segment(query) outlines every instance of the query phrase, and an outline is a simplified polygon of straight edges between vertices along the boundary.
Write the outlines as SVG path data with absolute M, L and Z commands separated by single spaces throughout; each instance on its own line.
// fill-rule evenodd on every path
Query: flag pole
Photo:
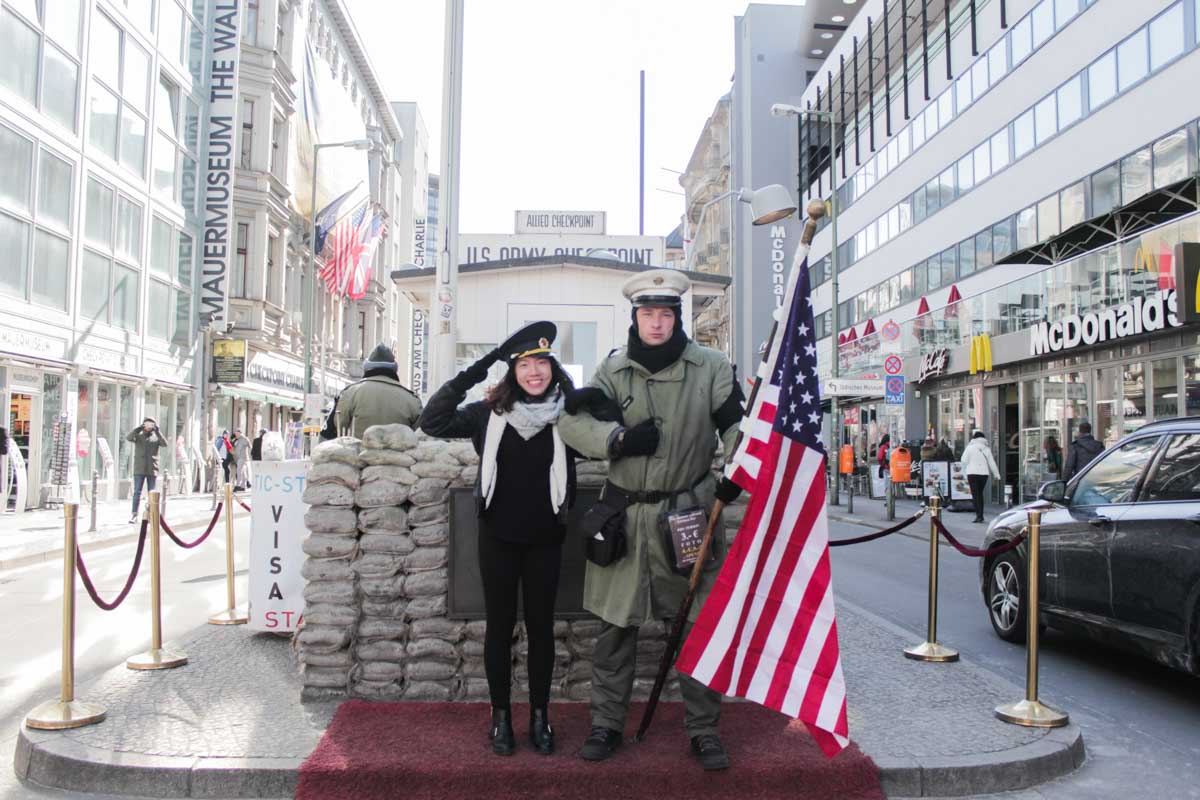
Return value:
M 708 523 L 696 559 L 689 577 L 688 588 L 674 620 L 645 711 L 634 740 L 641 742 L 649 728 L 668 675 L 681 642 L 683 630 L 695 598 L 706 559 L 709 553 L 715 528 L 725 504 L 717 498 L 709 515 Z M 799 270 L 809 253 L 819 219 L 826 213 L 824 202 L 813 200 L 806 209 L 809 216 L 795 254 L 782 309 L 784 314 L 790 306 L 797 282 Z M 779 314 L 775 314 L 763 362 L 770 364 L 780 323 Z M 757 376 L 744 412 L 743 424 L 753 411 L 754 404 L 763 382 L 762 370 Z M 726 455 L 727 460 L 736 452 L 746 430 L 742 424 L 739 428 L 731 453 Z

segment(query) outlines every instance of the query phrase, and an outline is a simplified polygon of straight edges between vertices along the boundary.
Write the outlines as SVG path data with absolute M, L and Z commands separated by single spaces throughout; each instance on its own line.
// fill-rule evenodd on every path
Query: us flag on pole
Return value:
M 825 451 L 820 439 L 821 417 L 815 339 L 807 258 L 801 263 L 787 318 L 775 335 L 750 413 L 744 421 L 742 441 L 726 474 L 751 493 L 747 512 L 714 585 L 678 657 L 676 668 L 725 695 L 749 699 L 803 721 L 824 753 L 831 758 L 849 744 L 845 690 L 839 651 L 829 559 L 826 508 Z
M 326 259 L 325 263 L 318 275 L 325 283 L 327 290 L 332 294 L 343 294 L 356 258 L 361 252 L 361 238 L 369 203 L 365 201 L 351 213 L 338 220 L 326 238 L 325 250 L 322 254 Z

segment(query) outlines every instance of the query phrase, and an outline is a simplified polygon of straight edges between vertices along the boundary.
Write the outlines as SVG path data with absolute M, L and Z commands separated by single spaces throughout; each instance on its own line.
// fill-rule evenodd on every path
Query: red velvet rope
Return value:
M 926 509 L 923 506 L 917 513 L 893 527 L 858 537 L 833 541 L 828 542 L 830 547 L 853 545 L 872 541 L 895 533 L 909 526 L 923 515 Z
M 133 566 L 124 586 L 113 602 L 105 602 L 98 594 L 93 584 L 86 567 L 81 550 L 76 546 L 76 560 L 77 568 L 84 586 L 92 600 L 101 610 L 109 611 L 118 607 L 126 598 L 131 589 L 139 570 L 147 536 L 148 520 L 143 519 Z
M 248 512 L 251 512 L 251 507 L 247 504 L 239 499 L 237 502 L 240 506 Z
M 180 539 L 169 525 L 165 519 L 160 519 L 162 529 L 175 544 L 185 549 L 190 549 L 199 546 L 212 533 L 218 520 L 224 503 L 218 503 L 208 526 L 204 533 L 191 543 L 186 543 Z
M 1017 548 L 1024 540 L 1028 529 L 1023 529 L 1020 534 L 1007 543 L 988 549 L 982 549 L 965 546 L 954 537 L 945 527 L 939 518 L 934 517 L 933 521 L 940 534 L 944 536 L 954 548 L 964 555 L 971 557 L 979 557 L 988 558 L 1002 554 Z

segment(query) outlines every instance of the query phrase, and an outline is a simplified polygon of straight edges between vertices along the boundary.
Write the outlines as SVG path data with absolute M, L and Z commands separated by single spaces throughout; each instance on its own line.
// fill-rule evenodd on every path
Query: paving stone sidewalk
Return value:
M 296 665 L 289 639 L 235 627 L 203 627 L 180 643 L 191 659 L 183 668 L 159 672 L 135 672 L 119 666 L 77 691 L 77 698 L 106 706 L 109 718 L 101 724 L 71 731 L 49 732 L 22 729 L 14 760 L 17 776 L 35 783 L 69 790 L 164 797 L 283 797 L 292 795 L 302 761 L 315 746 L 337 705 L 302 705 Z M 904 659 L 901 649 L 914 643 L 910 634 L 843 600 L 838 605 L 839 636 L 848 689 L 851 738 L 879 765 L 884 789 L 891 796 L 957 796 L 1025 788 L 1071 771 L 1083 762 L 1082 734 L 1074 725 L 1052 731 L 1011 726 L 993 718 L 994 705 L 1022 698 L 1023 690 L 968 662 L 929 664 Z M 571 757 L 578 743 L 563 743 L 562 757 Z

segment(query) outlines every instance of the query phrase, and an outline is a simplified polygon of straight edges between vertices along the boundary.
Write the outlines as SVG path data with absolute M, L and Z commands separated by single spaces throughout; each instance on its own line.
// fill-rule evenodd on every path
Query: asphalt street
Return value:
M 0 654 L 0 720 L 0 798 L 63 797 L 98 797 L 23 786 L 13 774 L 12 761 L 17 734 L 25 714 L 39 703 L 58 697 L 61 656 L 61 604 L 63 580 L 61 562 L 50 562 L 0 572 Z M 224 528 L 220 525 L 202 546 L 185 551 L 162 537 L 163 636 L 165 644 L 206 622 L 209 616 L 226 608 Z M 76 687 L 84 687 L 97 676 L 150 646 L 149 586 L 149 545 L 136 583 L 123 605 L 106 613 L 95 606 L 77 581 L 76 656 Z M 111 600 L 123 585 L 136 549 L 132 542 L 84 553 L 85 563 L 102 599 Z M 249 530 L 249 515 L 236 516 L 236 592 L 241 605 L 246 593 L 244 562 Z M 203 529 L 179 530 L 179 536 L 187 542 L 201 534 Z M 86 700 L 86 692 L 77 692 L 77 699 Z
M 1084 639 L 1049 631 L 1041 638 L 1040 700 L 1068 712 L 1082 728 L 1089 759 L 1078 772 L 1035 789 L 1001 795 L 1006 800 L 1094 800 L 1098 798 L 1200 798 L 1200 679 L 1162 667 L 1139 657 L 1090 643 Z M 927 526 L 921 524 L 922 533 L 895 535 L 859 546 L 835 548 L 831 551 L 835 593 L 913 632 L 914 645 L 925 639 L 928 556 Z M 978 562 L 944 545 L 940 550 L 939 641 L 960 651 L 962 658 L 989 669 L 1024 688 L 1026 658 L 1024 646 L 1003 642 L 992 631 L 979 588 Z M 831 520 L 831 539 L 862 535 L 864 527 Z M 952 533 L 971 527 L 969 514 L 946 514 L 945 523 Z

